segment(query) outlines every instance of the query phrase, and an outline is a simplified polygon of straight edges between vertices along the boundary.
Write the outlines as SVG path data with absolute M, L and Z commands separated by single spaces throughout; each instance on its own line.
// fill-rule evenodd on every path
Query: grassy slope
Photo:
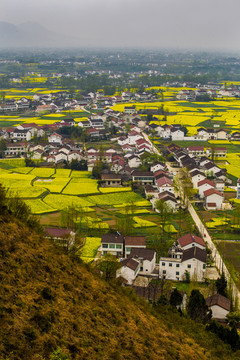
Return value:
M 33 233 L 15 219 L 7 221 L 1 223 L 0 242 L 0 279 L 1 283 L 0 294 L 0 359 L 9 360 L 49 359 L 51 353 L 58 347 L 71 359 L 218 359 L 232 359 L 237 358 L 237 354 L 233 355 L 214 335 L 206 333 L 202 326 L 180 317 L 177 313 L 154 314 L 146 304 L 138 300 L 133 295 L 129 296 L 128 291 L 106 283 L 77 260 L 72 260 L 61 249 L 56 247 L 48 241 Z

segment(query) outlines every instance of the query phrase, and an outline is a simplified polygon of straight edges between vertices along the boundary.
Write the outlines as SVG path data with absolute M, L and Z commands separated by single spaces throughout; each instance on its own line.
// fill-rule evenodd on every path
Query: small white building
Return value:
M 128 285 L 132 285 L 138 274 L 140 269 L 140 263 L 134 259 L 130 258 L 132 259 L 126 259 L 120 262 L 121 267 L 117 270 L 116 275 L 117 279 L 119 277 L 121 277 L 125 280 Z
M 184 139 L 184 132 L 182 130 L 178 129 L 173 129 L 175 130 L 171 130 L 171 140 L 174 141 L 183 141 Z
M 146 237 L 144 236 L 126 236 L 125 239 L 125 257 L 128 258 L 130 254 L 132 249 L 135 248 L 146 248 Z
M 206 178 L 204 174 L 205 173 L 203 173 L 198 170 L 194 170 L 196 171 L 191 172 L 190 175 L 194 190 L 195 189 L 199 188 L 198 187 L 198 183 Z
M 128 164 L 130 168 L 136 168 L 142 164 L 142 163 L 141 159 L 138 156 L 132 155 L 129 157 L 128 158 Z
M 199 182 L 198 182 L 197 186 L 199 193 L 200 198 L 203 198 L 204 196 L 204 192 L 210 189 L 214 189 L 215 188 L 215 184 L 211 181 L 209 179 L 205 179 L 203 180 Z
M 204 192 L 205 207 L 210 210 L 213 210 L 222 209 L 223 198 L 223 194 L 220 192 L 214 189 L 210 189 Z
M 212 312 L 212 318 L 215 319 L 224 320 L 226 319 L 226 315 L 230 312 L 231 306 L 231 301 L 227 298 L 219 294 L 214 294 L 216 295 L 211 296 L 206 299 L 206 304 L 208 307 Z
M 154 173 L 158 171 L 159 170 L 165 170 L 166 166 L 164 163 L 160 162 L 156 163 L 155 165 L 151 166 L 150 171 Z
M 114 234 L 104 234 L 102 235 L 101 244 L 100 250 L 102 254 L 103 255 L 104 255 L 109 253 L 118 257 L 123 257 L 124 245 L 124 238 L 122 235 Z
M 130 253 L 129 258 L 132 258 L 136 260 L 140 263 L 140 267 L 139 274 L 149 275 L 150 274 L 154 271 L 156 264 L 156 251 L 152 249 L 146 248 L 132 248 Z
M 49 144 L 50 143 L 55 143 L 62 144 L 62 136 L 60 134 L 54 133 L 52 134 L 48 137 Z

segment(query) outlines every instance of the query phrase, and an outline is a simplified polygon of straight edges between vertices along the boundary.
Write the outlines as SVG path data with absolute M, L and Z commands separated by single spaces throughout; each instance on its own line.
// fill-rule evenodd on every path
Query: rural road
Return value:
M 239 300 L 238 301 L 239 305 L 240 303 L 240 292 L 236 285 L 235 284 L 227 268 L 223 261 L 223 260 L 206 228 L 199 217 L 189 200 L 188 203 L 188 210 L 192 218 L 202 237 L 211 251 L 212 253 L 212 257 L 214 261 L 215 265 L 221 275 L 223 271 L 225 275 L 228 282 L 228 283 L 232 288 L 233 299 Z M 142 133 L 145 139 L 152 144 L 152 148 L 153 152 L 159 155 L 161 155 L 161 154 L 157 148 L 156 148 L 147 135 L 144 132 Z M 167 163 L 168 170 L 174 174 L 177 170 L 173 168 Z

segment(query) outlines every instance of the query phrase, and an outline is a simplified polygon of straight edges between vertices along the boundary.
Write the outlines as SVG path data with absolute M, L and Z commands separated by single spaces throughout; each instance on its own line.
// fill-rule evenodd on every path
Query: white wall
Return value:
M 226 310 L 217 305 L 215 305 L 210 307 L 212 311 L 212 318 L 225 319 L 227 314 L 230 312 Z
M 117 270 L 116 277 L 120 277 L 121 276 L 125 279 L 126 279 L 128 284 L 131 286 L 137 275 L 139 270 L 138 269 L 135 274 L 135 271 L 126 266 L 124 266 Z
M 207 183 L 206 183 L 202 185 L 197 189 L 199 190 L 199 194 L 200 198 L 203 198 L 204 196 L 204 192 L 212 188 L 215 188 Z

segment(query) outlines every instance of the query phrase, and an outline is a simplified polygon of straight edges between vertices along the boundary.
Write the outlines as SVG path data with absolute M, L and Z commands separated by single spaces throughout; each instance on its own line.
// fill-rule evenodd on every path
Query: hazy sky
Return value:
M 240 43 L 239 39 L 240 29 L 239 13 L 240 7 L 240 0 L 138 0 L 41 0 L 37 1 L 29 0 L 0 0 L 0 20 L 18 24 L 29 21 L 38 22 L 50 30 L 69 35 L 80 39 L 80 43 L 84 46 L 137 47 L 170 47 L 233 50 L 240 52 Z

